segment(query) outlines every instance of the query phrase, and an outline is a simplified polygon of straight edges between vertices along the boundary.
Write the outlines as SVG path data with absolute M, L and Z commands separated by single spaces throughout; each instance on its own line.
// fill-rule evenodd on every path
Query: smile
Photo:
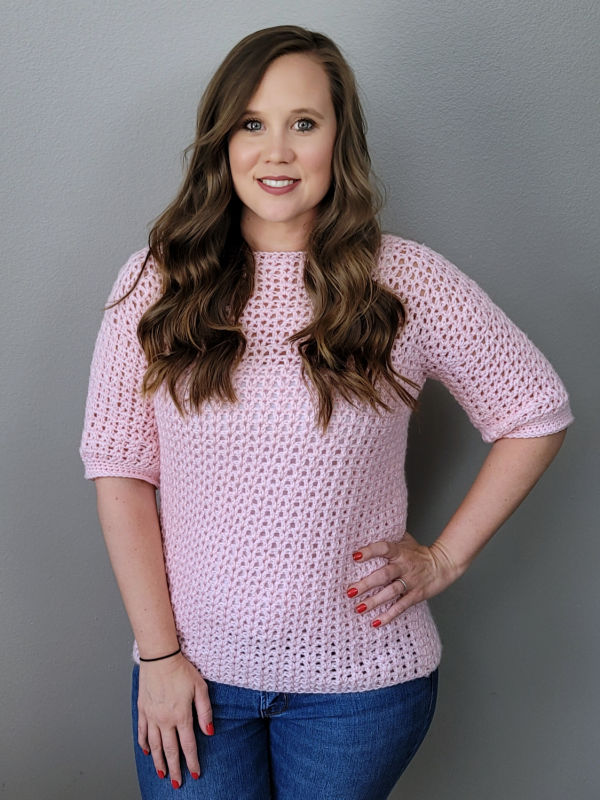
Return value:
M 263 191 L 275 195 L 285 194 L 293 191 L 300 181 L 300 179 L 284 179 L 280 180 L 268 179 L 258 179 L 258 183 Z
M 292 184 L 297 181 L 293 179 L 283 180 L 258 179 L 260 182 L 272 187 L 277 188 L 287 186 Z

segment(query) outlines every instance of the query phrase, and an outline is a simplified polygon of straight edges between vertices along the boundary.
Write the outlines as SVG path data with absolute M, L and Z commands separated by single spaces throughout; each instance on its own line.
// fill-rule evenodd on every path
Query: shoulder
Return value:
M 480 285 L 446 257 L 426 244 L 388 233 L 383 233 L 378 261 L 378 279 L 398 295 L 403 302 L 415 307 L 450 305 L 456 308 L 462 304 L 475 305 L 482 309 L 492 304 L 490 299 Z
M 410 294 L 418 291 L 421 295 L 443 289 L 445 291 L 452 287 L 461 288 L 466 286 L 479 288 L 476 282 L 446 257 L 426 244 L 388 233 L 383 233 L 378 264 L 381 278 Z
M 107 304 L 112 303 L 124 297 L 122 303 L 128 308 L 141 309 L 140 317 L 142 312 L 159 298 L 163 290 L 163 279 L 159 268 L 153 256 L 149 254 L 149 247 L 147 246 L 131 254 L 119 270 L 110 292 Z

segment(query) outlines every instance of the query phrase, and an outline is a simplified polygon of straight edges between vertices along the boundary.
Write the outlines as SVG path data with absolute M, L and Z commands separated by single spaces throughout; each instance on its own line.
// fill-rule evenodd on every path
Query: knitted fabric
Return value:
M 404 468 L 410 410 L 385 384 L 379 387 L 392 412 L 336 398 L 327 434 L 317 426 L 315 401 L 302 380 L 298 350 L 284 339 L 310 321 L 312 309 L 303 281 L 303 254 L 299 252 L 255 252 L 255 288 L 240 319 L 248 347 L 233 376 L 238 403 L 209 399 L 198 413 L 182 419 L 164 388 L 145 401 L 137 391 L 147 364 L 135 332 L 140 315 L 161 295 L 159 270 L 150 258 L 140 282 L 128 298 L 104 314 L 93 355 L 80 453 L 87 478 L 122 476 L 143 479 L 160 488 L 160 521 L 168 582 L 181 650 L 207 679 L 255 689 L 279 692 L 347 692 L 379 688 L 429 674 L 441 661 L 441 641 L 427 602 L 417 604 L 377 629 L 370 624 L 393 604 L 393 599 L 364 614 L 355 613 L 356 600 L 347 598 L 346 588 L 388 562 L 380 557 L 356 563 L 351 553 L 374 540 L 401 540 L 406 524 L 407 498 Z M 535 437 L 562 430 L 573 420 L 565 387 L 545 357 L 474 281 L 428 246 L 385 233 L 373 276 L 402 298 L 407 322 L 395 339 L 391 359 L 396 370 L 422 387 L 427 378 L 439 380 L 449 389 L 487 443 L 502 437 Z M 108 300 L 117 299 L 133 285 L 148 249 L 134 253 L 120 271 Z M 135 641 L 132 658 L 140 660 Z

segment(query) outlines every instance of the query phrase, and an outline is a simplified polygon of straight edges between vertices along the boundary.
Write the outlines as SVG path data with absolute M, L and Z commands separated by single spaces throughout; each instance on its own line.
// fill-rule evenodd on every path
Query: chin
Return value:
M 284 223 L 291 222 L 297 218 L 301 217 L 306 213 L 305 210 L 299 210 L 291 212 L 273 212 L 253 210 L 254 215 L 258 218 L 266 222 L 279 222 Z

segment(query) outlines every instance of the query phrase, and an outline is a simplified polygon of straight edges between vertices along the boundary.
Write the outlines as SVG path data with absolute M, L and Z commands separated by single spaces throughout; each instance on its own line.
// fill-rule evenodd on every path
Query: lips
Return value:
M 260 178 L 257 179 L 259 180 L 296 180 L 294 181 L 299 180 L 290 176 L 282 175 L 280 176 L 263 176 Z
M 280 195 L 287 194 L 294 191 L 301 179 L 281 177 L 279 178 L 258 178 L 257 181 L 262 190 L 272 195 Z
M 289 188 L 294 187 L 298 183 L 300 179 L 288 177 L 266 177 L 257 179 L 262 188 Z

